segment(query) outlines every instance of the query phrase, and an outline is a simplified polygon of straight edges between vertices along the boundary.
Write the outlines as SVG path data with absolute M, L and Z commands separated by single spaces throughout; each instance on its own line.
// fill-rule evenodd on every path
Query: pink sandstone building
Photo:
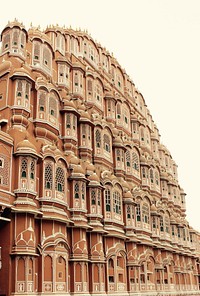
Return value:
M 160 135 L 142 96 L 118 61 L 104 48 L 93 40 L 86 32 L 52 26 L 43 31 L 32 27 L 27 31 L 23 25 L 15 21 L 6 25 L 1 34 L 0 73 L 0 252 L 0 295 L 42 295 L 46 296 L 55 295 L 87 295 L 153 296 L 160 295 L 200 295 L 199 286 L 200 262 L 200 234 L 191 227 L 186 219 L 185 194 L 178 183 L 177 166 L 166 147 L 160 143 Z

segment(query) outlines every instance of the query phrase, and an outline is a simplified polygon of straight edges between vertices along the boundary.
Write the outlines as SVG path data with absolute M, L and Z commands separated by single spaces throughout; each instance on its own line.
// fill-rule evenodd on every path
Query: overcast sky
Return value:
M 200 172 L 200 146 L 200 131 L 200 118 L 199 114 L 200 98 L 200 0 L 79 0 L 59 0 L 55 1 L 37 0 L 32 1 L 26 0 L 11 0 L 1 3 L 0 32 L 6 26 L 7 22 L 16 18 L 29 29 L 31 21 L 34 26 L 40 25 L 43 30 L 50 24 L 56 24 L 67 27 L 87 29 L 91 36 L 113 53 L 116 58 L 132 79 L 137 87 L 143 95 L 161 135 L 161 142 L 166 145 L 178 165 L 179 183 L 186 193 L 187 213 L 187 219 L 192 227 L 200 231 Z

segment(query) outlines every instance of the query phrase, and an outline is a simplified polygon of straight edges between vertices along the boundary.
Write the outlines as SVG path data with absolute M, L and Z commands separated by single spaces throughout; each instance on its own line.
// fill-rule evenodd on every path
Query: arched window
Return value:
M 128 149 L 126 152 L 126 165 L 127 167 L 131 167 L 131 159 L 130 152 Z
M 152 185 L 154 182 L 154 172 L 152 167 L 150 170 L 150 179 Z
M 116 111 L 117 116 L 117 119 L 120 119 L 121 117 L 121 104 L 119 103 L 117 103 L 116 108 L 117 113 Z
M 21 176 L 22 178 L 26 178 L 27 176 L 27 159 L 22 159 L 21 164 Z
M 51 53 L 50 49 L 46 46 L 45 48 L 44 46 L 43 55 L 43 63 L 45 66 L 46 67 L 50 69 L 51 67 Z
M 141 127 L 140 130 L 140 138 L 143 143 L 145 141 L 144 128 L 145 127 Z
M 113 194 L 113 211 L 117 214 L 121 214 L 121 197 L 119 192 L 118 191 L 114 191 Z
M 110 189 L 106 189 L 105 192 L 105 203 L 106 211 L 110 212 L 111 210 L 111 194 Z
M 133 169 L 139 172 L 139 158 L 137 153 L 135 152 L 133 152 L 132 155 L 132 159 Z
M 81 193 L 82 198 L 84 201 L 85 197 L 85 193 L 86 187 L 84 182 L 82 182 Z
M 30 168 L 30 178 L 33 179 L 35 178 L 35 161 L 31 161 Z
M 149 224 L 149 219 L 150 215 L 149 210 L 149 205 L 147 203 L 143 203 L 142 208 L 142 212 L 143 222 Z
M 136 219 L 137 221 L 141 221 L 141 213 L 140 204 L 137 204 L 136 207 Z
M 100 148 L 101 146 L 101 134 L 99 130 L 96 130 L 96 131 L 95 135 L 96 147 Z
M 160 231 L 163 232 L 164 232 L 164 223 L 163 216 L 160 216 Z
M 79 184 L 77 181 L 74 185 L 74 197 L 77 199 L 79 199 Z
M 129 204 L 127 207 L 127 219 L 130 219 L 131 217 L 131 208 Z
M 87 83 L 88 96 L 92 98 L 93 96 L 93 82 L 90 78 Z
M 41 44 L 38 42 L 34 42 L 34 50 L 33 59 L 37 61 L 41 60 L 40 59 L 40 48 Z
M 45 177 L 44 175 L 45 181 L 45 188 L 48 189 L 52 189 L 53 177 L 53 173 L 52 164 L 48 163 L 45 166 Z
M 6 34 L 3 40 L 3 48 L 5 49 L 9 49 L 10 47 L 10 33 Z
M 159 174 L 157 170 L 155 172 L 155 182 L 158 187 L 159 185 Z
M 55 98 L 51 96 L 49 99 L 49 114 L 54 117 L 57 117 L 57 102 Z
M 56 170 L 55 183 L 55 189 L 60 192 L 64 192 L 65 190 L 65 179 L 64 172 L 63 168 L 59 167 L 58 166 Z
M 92 205 L 96 205 L 96 194 L 95 190 L 92 190 L 91 193 L 91 203 Z
M 107 150 L 105 151 L 110 153 L 111 149 L 110 151 L 110 137 L 106 134 L 104 134 L 104 150 Z
M 13 33 L 13 37 L 12 42 L 13 40 L 13 44 L 15 47 L 18 43 L 19 34 L 19 30 L 15 30 Z
M 23 81 L 19 80 L 17 82 L 17 95 L 16 93 L 17 97 L 22 97 L 22 82 Z

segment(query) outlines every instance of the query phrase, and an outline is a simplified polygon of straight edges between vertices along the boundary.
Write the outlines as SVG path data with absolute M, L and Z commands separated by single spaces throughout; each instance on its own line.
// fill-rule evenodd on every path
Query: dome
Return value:
M 123 146 L 123 142 L 120 136 L 116 136 L 118 137 L 114 138 L 113 142 L 113 146 L 118 146 L 116 147 L 121 146 L 119 147 Z
M 78 158 L 74 155 L 70 158 L 69 163 L 72 165 L 78 165 L 80 162 L 79 158 Z
M 100 183 L 99 182 L 100 180 L 97 174 L 95 173 L 94 173 L 92 174 L 87 178 L 91 181 L 96 182 Z
M 1 65 L 0 66 L 0 74 L 1 76 L 6 73 L 9 72 L 10 72 L 12 64 L 10 61 L 3 61 Z
M 157 212 L 158 210 L 155 205 L 156 204 L 152 204 L 150 210 L 151 208 L 151 212 Z
M 1 34 L 1 39 L 2 37 L 2 36 L 5 30 L 15 28 L 13 27 L 18 27 L 19 29 L 24 31 L 26 34 L 27 36 L 27 32 L 24 25 L 22 24 L 24 23 L 20 23 L 17 19 L 13 20 L 15 21 L 9 22 L 8 23 L 3 30 Z
M 20 68 L 16 68 L 13 73 L 12 77 L 15 76 L 20 76 L 23 77 L 21 76 L 27 77 L 31 80 L 33 80 L 33 78 L 31 78 L 29 71 L 25 69 L 22 67 Z
M 16 149 L 16 153 L 19 154 L 32 154 L 37 155 L 36 147 L 27 139 L 25 139 L 21 141 L 17 144 Z
M 84 169 L 82 168 L 80 164 L 76 165 L 75 166 L 74 164 L 73 169 L 72 175 L 76 174 L 79 175 L 85 175 Z
M 132 200 L 133 197 L 130 191 L 128 191 L 124 193 L 123 196 L 125 198 L 131 198 Z

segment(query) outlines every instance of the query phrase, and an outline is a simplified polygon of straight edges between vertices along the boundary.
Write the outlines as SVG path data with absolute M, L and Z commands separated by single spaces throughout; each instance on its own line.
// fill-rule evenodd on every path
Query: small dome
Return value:
M 76 174 L 81 175 L 85 175 L 84 169 L 82 168 L 80 164 L 78 165 L 74 165 L 72 175 Z
M 9 61 L 3 61 L 0 66 L 0 75 L 2 75 L 10 71 L 11 69 L 12 63 Z
M 89 120 L 90 122 L 91 118 L 91 117 L 89 113 L 87 112 L 89 111 L 82 111 L 81 109 L 80 114 L 80 121 Z
M 23 140 L 17 144 L 16 149 L 16 153 L 28 154 L 28 153 L 37 155 L 36 148 L 28 139 L 25 139 Z
M 119 146 L 123 146 L 123 142 L 120 136 L 116 136 L 118 137 L 114 138 L 113 142 L 113 146 L 117 146 L 118 147 Z
M 69 163 L 72 165 L 79 165 L 80 162 L 79 158 L 78 158 L 74 155 L 70 158 Z
M 90 181 L 94 181 L 99 183 L 100 180 L 99 179 L 98 175 L 95 173 L 93 173 L 93 174 L 88 177 L 88 178 Z
M 28 70 L 27 70 L 22 67 L 20 68 L 16 68 L 13 73 L 12 77 L 15 76 L 20 76 L 23 77 L 21 76 L 27 77 L 31 80 L 33 80 L 31 77 L 31 75 Z
M 152 204 L 150 210 L 151 208 L 151 212 L 157 212 L 158 210 L 155 205 L 156 204 Z
M 123 196 L 125 198 L 131 198 L 132 200 L 133 197 L 130 191 L 128 191 L 124 193 Z
M 76 109 L 76 107 L 73 101 L 71 100 L 67 100 L 69 99 L 65 97 L 64 99 L 63 97 L 64 102 L 64 106 L 66 110 L 68 106 L 69 107 L 75 109 Z
M 8 23 L 3 30 L 1 34 L 1 38 L 5 30 L 15 28 L 13 27 L 18 27 L 19 29 L 24 31 L 26 34 L 27 36 L 27 32 L 24 25 L 22 24 L 24 23 L 20 23 L 17 19 L 13 20 L 15 21 L 9 22 Z

